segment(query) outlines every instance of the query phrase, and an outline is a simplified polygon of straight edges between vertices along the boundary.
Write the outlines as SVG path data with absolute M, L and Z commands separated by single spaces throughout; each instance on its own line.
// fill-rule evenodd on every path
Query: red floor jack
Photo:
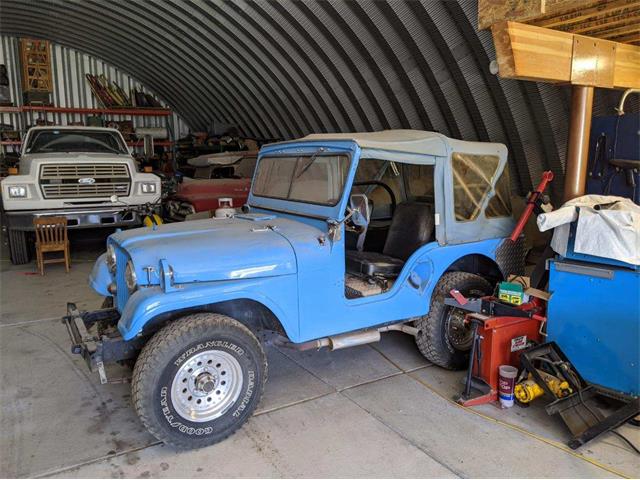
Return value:
M 445 299 L 445 304 L 468 311 L 465 321 L 470 323 L 474 334 L 464 392 L 457 402 L 465 406 L 471 406 L 498 401 L 498 373 L 500 364 L 518 366 L 520 351 L 534 344 L 541 342 L 542 337 L 541 330 L 546 319 L 545 315 L 546 305 L 545 301 L 534 297 L 527 303 L 516 306 L 504 303 L 492 296 L 477 299 L 466 299 L 460 292 L 451 291 L 452 298 Z M 527 206 L 518 221 L 510 237 L 511 242 L 517 241 L 531 215 L 540 211 L 541 204 L 548 201 L 543 196 L 543 192 L 554 177 L 552 171 L 545 171 L 535 191 L 531 192 L 527 200 Z
M 498 401 L 498 373 L 500 364 L 518 366 L 520 351 L 534 344 L 541 343 L 541 330 L 546 319 L 544 315 L 545 301 L 534 297 L 527 303 L 517 306 L 508 305 L 491 296 L 474 299 L 467 299 L 455 290 L 450 298 L 445 299 L 445 305 L 469 311 L 464 320 L 472 326 L 473 340 L 464 392 L 457 402 L 465 406 L 473 406 Z

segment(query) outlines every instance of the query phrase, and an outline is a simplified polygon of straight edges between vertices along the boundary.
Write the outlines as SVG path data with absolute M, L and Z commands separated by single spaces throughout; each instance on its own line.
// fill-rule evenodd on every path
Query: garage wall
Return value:
M 134 88 L 153 94 L 167 107 L 168 104 L 148 89 L 140 82 L 123 71 L 97 58 L 74 49 L 55 44 L 51 44 L 51 51 L 53 86 L 52 101 L 54 106 L 82 108 L 97 108 L 101 107 L 93 94 L 85 77 L 87 73 L 97 75 L 104 74 L 108 79 L 116 82 L 128 93 Z M 10 83 L 11 100 L 16 105 L 22 105 L 19 53 L 19 38 L 12 36 L 0 35 L 0 63 L 7 66 Z M 158 117 L 145 117 L 111 116 L 112 120 L 133 120 L 135 126 L 164 126 L 165 119 Z M 59 114 L 47 113 L 48 120 L 64 125 L 70 122 L 83 121 L 87 116 L 75 114 Z M 23 131 L 24 127 L 21 116 L 16 114 L 1 113 L 0 122 L 12 124 Z M 178 114 L 174 113 L 173 123 L 176 129 L 177 139 L 189 132 L 189 128 Z

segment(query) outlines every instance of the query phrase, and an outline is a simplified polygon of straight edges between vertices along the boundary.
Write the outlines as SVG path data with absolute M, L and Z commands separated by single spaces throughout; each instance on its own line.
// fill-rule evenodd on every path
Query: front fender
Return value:
M 99 294 L 106 297 L 111 295 L 108 291 L 108 286 L 113 280 L 106 261 L 106 252 L 99 256 L 94 265 L 89 277 L 89 285 Z
M 241 280 L 206 282 L 175 285 L 173 290 L 166 292 L 159 286 L 143 288 L 135 292 L 128 300 L 118 324 L 118 329 L 125 340 L 130 340 L 140 333 L 146 324 L 158 315 L 238 299 L 249 299 L 260 303 L 271 310 L 280 322 L 288 337 L 294 342 L 299 336 L 297 301 L 297 283 L 295 274 L 275 277 Z

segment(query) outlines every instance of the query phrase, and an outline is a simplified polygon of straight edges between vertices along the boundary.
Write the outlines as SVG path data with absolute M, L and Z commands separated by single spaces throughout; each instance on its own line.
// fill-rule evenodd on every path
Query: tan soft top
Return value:
M 375 132 L 311 134 L 299 139 L 287 142 L 280 142 L 284 145 L 288 143 L 310 141 L 318 142 L 342 140 L 349 140 L 358 144 L 362 151 L 361 158 L 375 158 L 393 160 L 410 163 L 433 163 L 433 158 L 431 161 L 419 160 L 418 156 L 441 157 L 447 158 L 452 151 L 473 152 L 479 154 L 503 154 L 506 158 L 506 147 L 500 143 L 478 142 L 472 142 L 452 139 L 442 134 L 428 131 L 401 129 L 395 130 L 386 130 Z

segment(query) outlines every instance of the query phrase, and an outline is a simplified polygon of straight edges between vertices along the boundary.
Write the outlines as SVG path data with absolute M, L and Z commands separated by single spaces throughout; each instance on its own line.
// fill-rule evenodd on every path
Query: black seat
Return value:
M 392 221 L 382 253 L 374 252 L 364 252 L 350 250 L 346 251 L 346 269 L 348 273 L 369 276 L 394 277 L 399 274 L 406 260 L 421 246 L 430 241 L 435 227 L 433 211 L 429 204 L 413 202 L 408 202 L 397 205 Z

